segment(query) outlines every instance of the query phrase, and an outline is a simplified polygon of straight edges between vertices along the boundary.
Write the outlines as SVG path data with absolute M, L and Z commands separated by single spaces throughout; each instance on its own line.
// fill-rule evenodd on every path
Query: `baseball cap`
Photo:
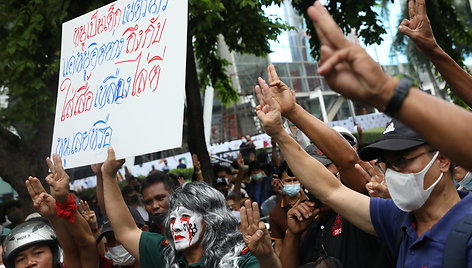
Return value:
M 359 157 L 364 161 L 369 161 L 377 158 L 381 155 L 382 151 L 401 151 L 409 149 L 426 143 L 426 141 L 415 132 L 396 119 L 391 120 L 383 133 L 377 141 L 363 148 L 359 152 Z
M 146 224 L 144 220 L 138 211 L 138 210 L 132 207 L 128 206 L 128 208 L 138 228 L 140 228 Z M 101 232 L 98 238 L 97 239 L 97 243 L 104 237 L 107 232 L 113 232 L 113 230 L 110 223 L 108 219 L 105 219 L 102 228 Z
M 332 163 L 332 161 L 316 146 L 312 144 L 309 144 L 305 149 L 306 152 L 321 163 L 325 166 L 326 166 Z

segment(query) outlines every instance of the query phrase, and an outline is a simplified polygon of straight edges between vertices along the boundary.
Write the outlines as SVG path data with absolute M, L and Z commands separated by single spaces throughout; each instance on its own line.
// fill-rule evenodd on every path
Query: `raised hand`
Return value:
M 314 220 L 316 215 L 319 213 L 319 209 L 315 208 L 315 202 L 306 201 L 308 202 L 303 202 L 292 208 L 287 212 L 287 227 L 290 232 L 294 234 L 300 234 L 304 232 Z
M 99 163 L 95 164 L 92 164 L 91 167 L 92 170 L 96 176 L 101 176 L 102 174 L 101 168 L 103 164 L 104 163 Z
M 79 212 L 84 218 L 87 222 L 91 229 L 95 229 L 98 228 L 97 218 L 95 212 L 92 210 L 90 208 L 87 202 L 87 201 L 80 200 L 79 204 L 78 205 L 78 210 Z
M 280 80 L 276 72 L 274 65 L 270 64 L 267 69 L 268 73 L 268 78 L 271 92 L 273 96 L 277 101 L 279 103 L 282 115 L 286 116 L 296 109 L 296 99 L 295 92 L 288 87 L 285 83 Z M 259 83 L 264 82 L 262 78 L 259 78 Z
M 125 161 L 124 159 L 118 160 L 116 158 L 114 149 L 110 146 L 107 150 L 108 155 L 106 160 L 103 164 L 101 168 L 101 170 L 104 176 L 108 176 L 114 178 L 115 178 L 118 171 L 121 168 Z
M 371 197 L 378 197 L 387 199 L 391 198 L 384 178 L 384 172 L 380 168 L 376 166 L 374 160 L 369 162 L 361 162 L 360 164 L 356 164 L 355 168 L 359 170 L 359 171 L 367 182 L 365 186 L 368 192 Z
M 256 95 L 259 101 L 259 104 L 256 108 L 256 112 L 258 117 L 262 123 L 265 131 L 268 135 L 272 136 L 277 134 L 284 130 L 282 126 L 282 121 L 281 117 L 280 106 L 273 96 L 271 91 L 265 81 L 259 78 L 260 86 L 255 86 Z
M 425 4 L 425 0 L 408 0 L 408 8 L 410 20 L 404 18 L 398 27 L 399 31 L 410 38 L 414 43 L 417 48 L 424 54 L 428 54 L 437 44 L 433 34 L 430 22 L 427 16 L 426 8 Z
M 243 235 L 243 239 L 246 244 L 253 255 L 257 257 L 257 258 L 267 256 L 273 253 L 273 250 L 269 233 L 264 223 L 260 219 L 260 215 L 258 206 L 256 202 L 251 203 L 250 199 L 245 201 L 245 206 L 242 207 L 240 211 L 241 217 L 241 222 L 240 229 Z
M 51 195 L 47 193 L 39 180 L 35 177 L 30 176 L 25 182 L 26 187 L 31 198 L 33 202 L 33 205 L 36 211 L 42 216 L 46 218 L 50 219 L 56 216 L 56 201 Z
M 63 167 L 62 162 L 60 158 L 57 154 L 53 154 L 52 161 L 49 157 L 45 160 L 51 172 L 46 178 L 46 182 L 50 185 L 50 190 L 51 194 L 58 202 L 63 203 L 67 202 L 68 200 L 69 181 L 70 181 L 69 175 L 66 173 Z
M 317 71 L 321 74 L 324 75 L 330 87 L 344 96 L 351 99 L 363 101 L 383 110 L 393 94 L 393 90 L 398 83 L 397 79 L 389 77 L 373 59 L 360 46 L 350 42 L 345 38 L 341 30 L 325 8 L 317 1 L 314 5 L 309 8 L 307 12 L 313 22 L 322 45 L 321 50 L 320 66 Z

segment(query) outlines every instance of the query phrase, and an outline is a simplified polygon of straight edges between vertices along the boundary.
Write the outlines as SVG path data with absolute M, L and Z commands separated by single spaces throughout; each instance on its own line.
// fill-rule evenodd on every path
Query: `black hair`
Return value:
M 259 162 L 257 161 L 251 161 L 248 166 L 248 174 L 250 174 L 255 170 L 262 170 L 262 168 Z
M 135 191 L 137 190 L 133 187 L 129 185 L 127 185 L 123 187 L 121 191 L 122 196 L 125 197 L 132 193 L 134 191 Z
M 141 185 L 141 192 L 144 192 L 145 189 L 156 183 L 163 183 L 166 189 L 169 193 L 173 192 L 175 188 L 175 186 L 170 176 L 167 174 L 161 171 L 156 171 L 145 178 Z
M 280 180 L 282 180 L 282 175 L 285 171 L 286 172 L 288 176 L 292 177 L 296 177 L 295 176 L 288 165 L 288 163 L 284 160 L 280 165 L 278 168 L 278 173 L 277 173 Z

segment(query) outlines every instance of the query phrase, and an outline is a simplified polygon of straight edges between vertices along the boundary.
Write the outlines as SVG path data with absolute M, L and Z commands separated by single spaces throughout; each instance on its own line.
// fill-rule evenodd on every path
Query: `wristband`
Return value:
M 404 101 L 404 100 L 408 94 L 410 89 L 413 85 L 413 81 L 410 77 L 405 76 L 400 79 L 399 84 L 395 87 L 393 95 L 389 101 L 384 111 L 383 112 L 391 117 L 395 117 L 396 116 Z
M 57 217 L 64 218 L 68 220 L 69 222 L 73 223 L 75 220 L 77 208 L 77 206 L 76 202 L 74 198 L 71 194 L 68 194 L 68 198 L 67 202 L 63 203 L 57 202 L 56 200 L 56 208 L 57 214 L 56 212 Z

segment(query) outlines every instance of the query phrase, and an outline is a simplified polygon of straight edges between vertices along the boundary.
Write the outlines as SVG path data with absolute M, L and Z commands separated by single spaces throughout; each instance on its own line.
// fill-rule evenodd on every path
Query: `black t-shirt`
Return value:
M 319 256 L 324 256 L 324 251 L 328 256 L 338 258 L 345 268 L 356 268 L 360 267 L 364 268 L 375 267 L 394 267 L 394 261 L 387 247 L 376 237 L 366 233 L 356 227 L 336 213 L 330 212 L 325 217 L 317 219 L 307 230 L 302 236 L 300 242 L 300 265 L 315 261 Z

